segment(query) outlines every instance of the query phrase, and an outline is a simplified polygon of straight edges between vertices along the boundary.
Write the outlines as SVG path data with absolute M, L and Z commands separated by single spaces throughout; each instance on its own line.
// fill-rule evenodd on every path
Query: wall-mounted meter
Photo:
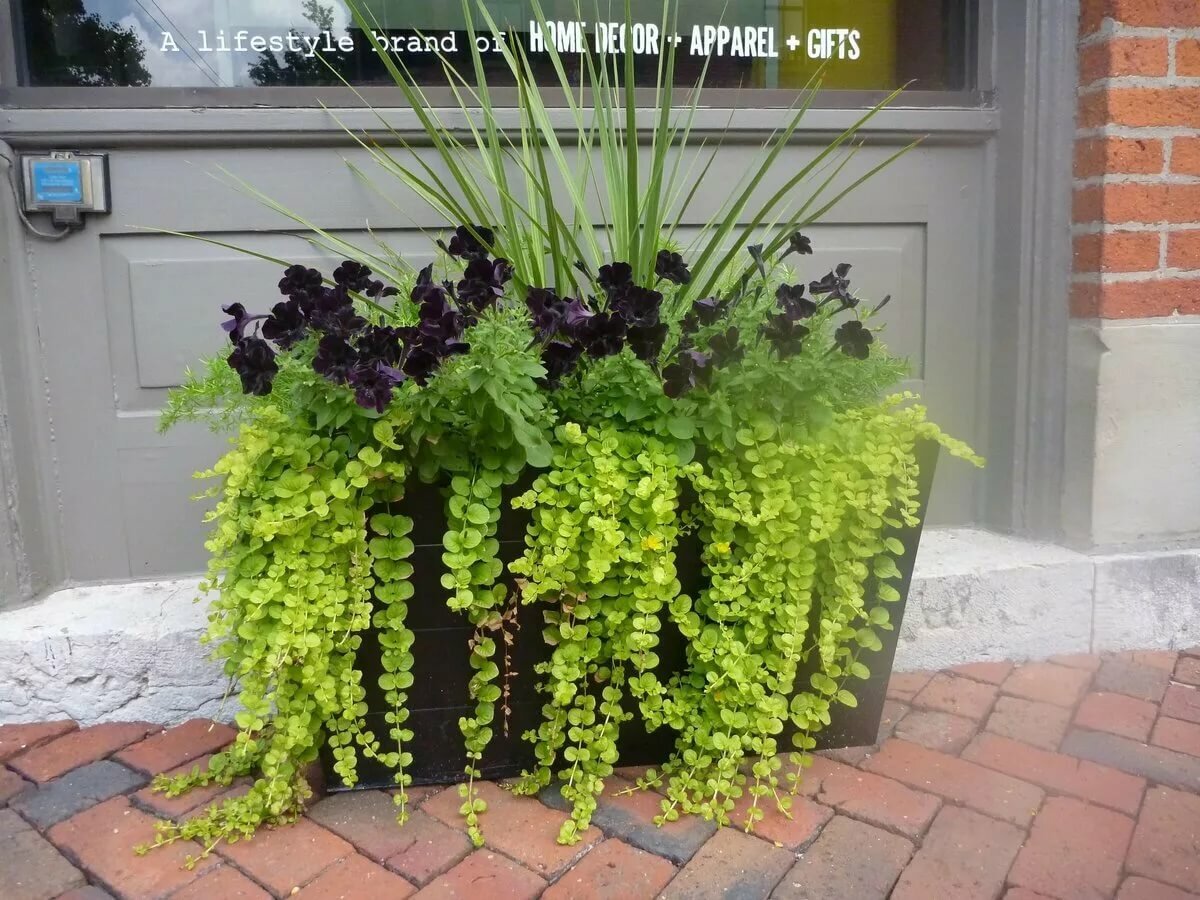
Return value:
M 81 228 L 83 213 L 108 213 L 111 209 L 107 153 L 78 153 L 70 151 L 52 151 L 44 154 L 22 154 L 23 202 L 25 212 L 49 212 L 55 224 Z

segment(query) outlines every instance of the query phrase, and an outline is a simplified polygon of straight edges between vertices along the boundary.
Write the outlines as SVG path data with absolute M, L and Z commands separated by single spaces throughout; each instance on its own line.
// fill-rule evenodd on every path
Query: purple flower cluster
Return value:
M 246 393 L 269 394 L 278 369 L 276 348 L 286 352 L 311 335 L 317 340 L 312 369 L 332 382 L 352 387 L 358 405 L 383 412 L 398 385 L 409 379 L 424 386 L 446 359 L 470 350 L 462 336 L 483 311 L 497 303 L 514 273 L 507 260 L 489 258 L 488 251 L 495 238 L 489 228 L 459 228 L 444 249 L 465 262 L 460 280 L 434 283 L 432 264 L 420 272 L 410 296 L 418 308 L 418 324 L 401 328 L 371 324 L 354 308 L 354 295 L 375 299 L 397 296 L 398 290 L 372 277 L 371 269 L 355 261 L 345 261 L 334 270 L 330 287 L 320 271 L 297 264 L 286 268 L 278 288 L 287 299 L 274 305 L 270 315 L 250 316 L 239 302 L 223 308 L 232 318 L 223 325 L 235 347 L 228 363 L 238 372 Z M 254 335 L 246 331 L 256 321 L 262 321 Z
M 515 272 L 508 260 L 490 257 L 497 239 L 490 227 L 460 226 L 440 249 L 462 263 L 461 277 L 435 282 L 433 264 L 420 271 L 409 298 L 417 307 L 418 323 L 403 328 L 371 323 L 355 308 L 354 297 L 380 299 L 398 295 L 398 290 L 374 278 L 368 266 L 349 260 L 336 267 L 329 282 L 318 270 L 300 265 L 288 266 L 278 284 L 284 298 L 265 315 L 249 315 L 241 302 L 222 307 L 231 318 L 222 325 L 234 346 L 227 363 L 237 371 L 246 394 L 269 395 L 279 370 L 277 355 L 309 339 L 315 340 L 312 369 L 331 382 L 350 386 L 359 405 L 383 412 L 397 387 L 408 379 L 425 386 L 447 359 L 470 351 L 464 335 L 486 310 L 501 303 Z M 529 288 L 524 301 L 547 374 L 543 384 L 553 390 L 586 358 L 599 359 L 617 354 L 626 348 L 656 371 L 669 330 L 661 318 L 663 294 L 635 282 L 631 265 L 617 261 L 601 267 L 594 279 L 602 296 L 582 298 L 560 297 L 553 288 Z M 726 321 L 729 313 L 749 291 L 749 278 L 743 278 L 740 289 L 730 297 L 697 299 L 681 321 L 679 346 L 661 373 L 665 393 L 672 398 L 709 384 L 715 369 L 740 362 L 747 353 L 738 328 Z M 800 353 L 811 328 L 802 323 L 830 303 L 839 303 L 835 313 L 854 309 L 860 301 L 849 290 L 849 264 L 844 263 L 810 285 L 786 284 L 777 287 L 775 307 L 757 331 L 781 359 Z M 833 335 L 836 348 L 852 358 L 867 359 L 875 337 L 857 318 L 842 324 Z M 655 259 L 656 281 L 685 285 L 692 281 L 688 265 L 678 253 L 662 250 Z M 811 240 L 798 232 L 790 236 L 784 256 L 812 254 Z M 749 248 L 756 268 L 766 276 L 762 245 Z M 576 265 L 592 279 L 584 263 Z
M 663 296 L 660 292 L 635 284 L 632 267 L 627 263 L 616 262 L 600 267 L 596 280 L 606 299 L 603 310 L 595 297 L 590 304 L 581 299 L 559 297 L 553 289 L 532 287 L 525 298 L 535 333 L 543 344 L 542 361 L 547 370 L 545 382 L 551 388 L 557 387 L 584 356 L 597 359 L 617 354 L 626 346 L 640 359 L 655 366 L 669 329 L 660 319 Z

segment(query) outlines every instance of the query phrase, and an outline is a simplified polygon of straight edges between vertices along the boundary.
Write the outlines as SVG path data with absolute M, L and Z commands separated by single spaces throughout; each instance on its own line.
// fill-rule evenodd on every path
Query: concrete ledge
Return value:
M 0 614 L 0 722 L 27 722 L 66 716 L 85 724 L 107 721 L 140 720 L 171 724 L 199 715 L 212 716 L 218 712 L 226 681 L 198 641 L 207 624 L 205 606 L 193 602 L 198 592 L 196 579 L 161 582 L 137 582 L 79 587 L 61 590 L 32 605 Z
M 1089 556 L 1056 545 L 1020 540 L 975 529 L 929 530 L 923 539 L 897 650 L 896 670 L 937 669 L 972 661 L 1043 658 L 1056 654 L 1125 649 L 1176 648 L 1200 645 L 1200 549 Z M 140 719 L 171 725 L 197 715 L 212 716 L 219 712 L 227 684 L 198 641 L 206 626 L 205 606 L 195 603 L 197 581 L 187 579 L 77 587 L 59 591 L 32 605 L 0 614 L 0 723 L 36 721 L 68 716 L 82 723 Z
M 1091 636 L 1093 563 L 1087 556 L 1053 545 L 1019 540 L 979 530 L 928 530 L 922 537 L 914 579 L 905 611 L 895 665 L 898 670 L 939 669 L 966 662 L 1010 659 L 1043 658 L 1058 653 L 1089 652 Z

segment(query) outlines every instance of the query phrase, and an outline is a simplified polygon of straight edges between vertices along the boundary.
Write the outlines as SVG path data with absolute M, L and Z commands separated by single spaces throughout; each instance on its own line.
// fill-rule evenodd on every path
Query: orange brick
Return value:
M 67 734 L 47 744 L 33 749 L 9 761 L 8 765 L 33 781 L 43 783 L 74 769 L 103 758 L 156 730 L 156 726 L 143 722 L 101 724 Z
M 1145 780 L 1118 770 L 1056 752 L 1046 751 L 986 732 L 977 737 L 963 753 L 961 758 L 1037 785 L 1048 790 L 1077 797 L 1130 814 L 1137 814 L 1146 784 Z
M 1081 282 L 1071 283 L 1069 305 L 1070 315 L 1075 318 L 1089 318 L 1098 316 L 1100 293 L 1100 285 L 1095 283 Z
M 1082 139 L 1075 143 L 1075 174 L 1079 179 L 1107 174 L 1159 174 L 1163 169 L 1163 141 L 1156 139 L 1106 137 Z
M 891 739 L 884 744 L 879 752 L 865 761 L 863 767 L 871 772 L 897 780 L 919 791 L 931 793 L 999 819 L 1025 827 L 1032 820 L 1044 796 L 1040 788 L 968 761 L 927 749 L 901 740 Z
M 352 846 L 331 832 L 316 825 L 308 819 L 302 818 L 292 824 L 273 827 L 262 827 L 250 838 L 219 846 L 218 852 L 278 896 L 286 896 L 294 889 L 310 881 L 334 863 L 355 853 Z
M 939 673 L 929 683 L 913 700 L 913 704 L 922 708 L 933 709 L 978 721 L 987 715 L 993 705 L 997 692 L 996 687 L 966 678 L 961 678 Z
M 1144 318 L 1184 314 L 1200 314 L 1200 280 L 1175 279 L 1157 280 L 1134 282 L 1107 283 L 1099 286 L 1096 312 L 1099 317 L 1112 319 L 1121 318 Z
M 1200 76 L 1200 39 L 1180 39 L 1176 46 L 1176 72 L 1179 76 L 1192 77 Z
M 1121 864 L 1134 830 L 1133 821 L 1121 815 L 1068 798 L 1053 797 L 1049 799 L 1035 821 L 1031 834 L 1008 875 L 1010 883 L 1053 897 L 1111 897 L 1120 882 Z
M 1014 663 L 1007 661 L 983 662 L 966 664 L 953 667 L 951 671 L 959 675 L 964 676 L 973 680 L 995 685 L 1001 684 L 1012 670 Z
M 302 890 L 293 895 L 299 900 L 386 900 L 400 900 L 416 892 L 415 888 L 402 878 L 360 855 L 356 854 L 333 864 Z
M 1085 35 L 1097 30 L 1106 17 L 1123 24 L 1136 27 L 1192 27 L 1200 25 L 1200 6 L 1193 0 L 1081 0 L 1080 34 Z
M 1117 734 L 1143 742 L 1147 741 L 1158 710 L 1155 704 L 1117 693 L 1095 692 L 1087 695 L 1076 713 L 1075 722 L 1080 727 Z
M 1103 206 L 1104 200 L 1103 188 L 1097 185 L 1078 187 L 1073 191 L 1072 210 L 1072 221 L 1081 224 L 1098 222 L 1103 221 L 1104 210 Z
M 1139 76 L 1166 76 L 1168 69 L 1169 47 L 1167 38 L 1114 38 L 1084 47 L 1079 53 L 1080 85 L 1087 85 L 1101 78 L 1132 75 Z
M 656 897 L 677 873 L 671 863 L 615 839 L 610 839 L 594 849 L 543 894 L 544 900 L 615 900 L 619 898 Z
M 1112 124 L 1143 127 L 1169 126 L 1200 127 L 1200 88 L 1176 87 L 1161 88 L 1115 88 L 1101 92 L 1107 95 L 1107 121 Z
M 116 755 L 117 761 L 148 774 L 158 774 L 177 767 L 223 747 L 234 739 L 236 732 L 228 726 L 205 719 L 192 719 L 176 727 L 155 734 L 138 743 L 126 748 Z
M 1200 229 L 1169 233 L 1167 239 L 1167 265 L 1172 268 L 1191 269 L 1200 269 Z M 1196 213 L 1200 217 L 1200 210 Z
M 1157 233 L 1142 232 L 1091 234 L 1079 235 L 1074 238 L 1074 270 L 1079 273 L 1153 271 L 1158 269 L 1160 237 Z
M 604 835 L 593 825 L 582 833 L 578 844 L 569 846 L 558 844 L 557 837 L 567 815 L 548 808 L 534 798 L 517 796 L 490 782 L 477 783 L 478 794 L 488 805 L 488 814 L 480 821 L 487 845 L 508 855 L 540 875 L 553 877 L 571 865 L 591 846 L 600 842 Z M 463 802 L 456 787 L 449 787 L 422 804 L 422 810 L 454 829 L 465 828 L 463 818 L 459 810 Z
M 1200 725 L 1163 716 L 1159 718 L 1155 726 L 1152 738 L 1153 744 L 1193 756 L 1200 757 Z
M 1178 137 L 1173 139 L 1170 169 L 1173 174 L 1194 175 L 1200 175 L 1200 137 Z
M 1077 125 L 1081 128 L 1097 128 L 1109 124 L 1109 115 L 1108 102 L 1109 90 L 1097 90 L 1078 96 Z
M 40 745 L 77 729 L 77 724 L 70 720 L 58 720 L 33 724 L 18 724 L 0 725 L 0 763 L 29 749 Z
M 154 817 L 130 806 L 127 797 L 115 797 L 53 827 L 48 834 L 50 841 L 78 862 L 89 874 L 108 885 L 119 886 L 125 897 L 160 897 L 173 893 L 201 876 L 217 864 L 214 856 L 203 859 L 191 870 L 184 868 L 185 858 L 199 856 L 202 848 L 196 843 L 181 841 L 159 848 L 144 856 L 137 856 L 134 847 L 154 842 L 156 834 Z
M 1101 221 L 1111 224 L 1168 222 L 1175 223 L 1193 222 L 1200 219 L 1200 184 L 1163 184 L 1115 183 L 1076 189 L 1073 220 L 1078 223 Z
M 1079 701 L 1091 679 L 1090 674 L 1082 670 L 1045 663 L 1034 662 L 1019 667 L 1006 679 L 1001 688 L 1004 693 L 1035 701 L 1051 703 L 1059 706 L 1072 707 Z
M 889 680 L 887 691 L 887 698 L 906 702 L 911 701 L 928 683 L 934 673 L 926 671 L 918 671 L 906 673 L 894 673 Z

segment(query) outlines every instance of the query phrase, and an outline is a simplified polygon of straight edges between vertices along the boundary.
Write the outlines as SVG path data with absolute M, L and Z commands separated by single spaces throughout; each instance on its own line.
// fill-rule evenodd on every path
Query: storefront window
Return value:
M 617 56 L 633 51 L 641 83 L 653 82 L 657 56 L 669 42 L 677 48 L 677 80 L 691 85 L 708 61 L 708 87 L 803 88 L 816 68 L 828 59 L 824 86 L 833 89 L 884 90 L 904 85 L 928 92 L 969 89 L 969 0 L 684 0 L 675 27 L 662 30 L 659 3 L 634 2 L 638 25 L 626 34 L 615 23 L 579 21 L 574 0 L 543 0 L 542 8 L 554 27 L 546 39 L 531 29 L 532 5 L 524 0 L 497 0 L 487 5 L 509 41 L 519 41 L 550 84 L 555 79 L 541 41 L 549 39 L 567 56 L 582 51 Z M 338 85 L 340 76 L 357 85 L 387 84 L 390 80 L 368 37 L 355 24 L 343 0 L 17 0 L 18 23 L 24 38 L 24 84 L 36 86 L 260 87 Z M 361 5 L 383 39 L 423 84 L 445 84 L 437 52 L 464 68 L 469 66 L 462 8 L 458 0 L 361 0 Z M 610 20 L 622 19 L 623 3 L 603 0 Z M 494 74 L 500 79 L 506 70 L 497 52 Z M 494 41 L 479 38 L 495 54 Z M 597 8 L 585 0 L 583 10 Z

